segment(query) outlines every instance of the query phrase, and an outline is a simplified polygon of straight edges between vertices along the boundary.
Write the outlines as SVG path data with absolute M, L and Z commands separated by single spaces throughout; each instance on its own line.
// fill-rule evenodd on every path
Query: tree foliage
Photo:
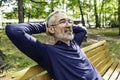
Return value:
M 0 0 L 0 8 L 2 6 L 4 2 L 7 2 L 7 0 Z
M 116 0 L 23 0 L 23 6 L 24 18 L 32 19 L 30 18 L 36 18 L 38 19 L 43 18 L 45 19 L 48 15 L 50 13 L 54 10 L 57 9 L 64 9 L 71 18 L 76 19 L 82 19 L 80 20 L 85 22 L 83 22 L 87 27 L 87 25 L 91 25 L 89 26 L 96 24 L 96 27 L 100 27 L 109 26 L 105 24 L 107 24 L 115 26 L 118 24 L 118 3 L 117 5 L 118 1 Z M 9 14 L 6 13 L 6 14 L 6 18 L 15 18 L 16 15 L 17 17 L 17 13 L 15 8 L 14 12 L 13 12 Z M 6 0 L 2 0 L 3 2 L 8 1 Z M 11 17 L 7 17 L 7 16 L 11 15 Z M 16 0 L 17 3 L 18 0 Z M 25 5 L 30 5 L 28 6 Z M 81 2 L 78 2 L 79 1 Z
M 118 23 L 119 29 L 119 36 L 120 34 L 120 0 L 118 0 L 118 21 L 119 25 Z

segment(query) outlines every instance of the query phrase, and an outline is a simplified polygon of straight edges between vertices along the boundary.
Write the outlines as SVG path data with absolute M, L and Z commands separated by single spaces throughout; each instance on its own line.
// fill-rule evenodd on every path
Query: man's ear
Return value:
M 53 35 L 55 31 L 54 28 L 55 27 L 49 27 L 48 26 L 47 31 L 49 35 Z

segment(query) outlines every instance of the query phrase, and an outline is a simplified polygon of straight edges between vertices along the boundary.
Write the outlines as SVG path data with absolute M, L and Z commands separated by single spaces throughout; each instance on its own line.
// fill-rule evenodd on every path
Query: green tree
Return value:
M 83 26 L 85 26 L 84 16 L 82 8 L 82 2 L 79 0 L 78 0 L 80 13 L 81 13 L 82 21 Z
M 100 27 L 98 16 L 97 5 L 97 0 L 94 0 L 94 9 L 95 21 L 96 25 L 95 26 L 96 28 Z
M 29 18 L 27 19 L 34 18 L 38 18 L 36 19 L 42 18 L 46 18 L 50 12 L 51 13 L 54 9 L 58 8 L 56 9 L 65 9 L 68 15 L 69 15 L 74 19 L 78 18 L 77 19 L 81 17 L 82 20 L 80 21 L 85 21 L 81 23 L 83 23 L 83 25 L 87 22 L 90 27 L 91 22 L 92 23 L 96 23 L 95 27 L 100 27 L 101 24 L 105 26 L 106 23 L 111 21 L 111 25 L 112 24 L 114 23 L 115 25 L 112 26 L 117 26 L 116 24 L 118 24 L 118 7 L 117 9 L 118 4 L 115 4 L 118 2 L 115 0 L 49 0 L 51 2 L 45 2 L 48 0 L 19 0 L 23 2 L 22 4 L 24 9 L 20 10 L 17 11 L 23 12 L 24 18 Z M 6 14 L 6 17 L 11 15 L 11 18 L 14 17 L 13 12 L 9 14 Z M 26 8 L 26 4 L 30 4 L 31 6 L 31 8 L 27 7 Z M 16 14 L 17 17 L 18 15 L 18 13 L 17 15 L 15 11 L 14 14 Z M 4 0 L 2 1 L 6 1 L 8 0 Z M 17 0 L 17 2 L 19 1 Z M 9 18 L 10 18 L 10 17 L 7 17 Z M 81 2 L 78 2 L 79 1 Z M 21 8 L 21 5 L 20 6 Z
M 83 11 L 84 6 L 84 2 L 83 2 L 80 0 L 73 0 L 75 1 L 71 0 L 70 0 L 67 5 L 68 10 L 73 12 L 71 16 L 73 16 L 73 18 L 77 18 L 77 19 L 81 17 L 81 21 L 83 25 L 84 26 L 85 26 L 84 13 L 84 9 Z
M 118 0 L 118 15 L 119 27 L 119 36 L 120 34 L 120 0 Z
M 23 23 L 24 21 L 24 13 L 23 10 L 24 12 L 23 8 L 24 10 L 23 5 L 23 0 L 18 0 L 18 15 L 19 23 Z
M 3 2 L 7 2 L 7 0 L 0 0 L 0 7 L 1 7 Z
M 102 0 L 100 5 L 99 8 L 100 6 L 99 10 L 100 8 L 99 13 L 99 23 L 103 25 L 101 25 L 99 26 L 105 27 L 106 14 L 104 13 L 106 13 L 105 6 L 107 4 L 111 1 L 109 0 Z
M 25 12 L 24 10 L 25 14 L 25 17 L 28 17 L 28 22 L 30 18 L 45 18 L 46 17 L 44 13 L 46 13 L 44 11 L 46 7 L 47 3 L 47 2 L 44 1 L 46 0 L 42 1 L 32 0 L 28 0 L 24 2 L 24 4 Z M 26 6 L 25 5 L 28 5 L 28 7 Z

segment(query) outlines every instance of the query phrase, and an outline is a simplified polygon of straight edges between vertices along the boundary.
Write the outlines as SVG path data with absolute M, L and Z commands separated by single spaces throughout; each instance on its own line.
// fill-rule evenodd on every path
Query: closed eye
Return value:
M 64 19 L 62 19 L 58 22 L 61 24 L 61 23 L 65 23 L 67 21 Z

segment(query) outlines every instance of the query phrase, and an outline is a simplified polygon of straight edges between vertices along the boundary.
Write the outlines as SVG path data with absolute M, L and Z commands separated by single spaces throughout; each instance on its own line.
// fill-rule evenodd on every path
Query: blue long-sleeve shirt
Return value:
M 41 33 L 46 31 L 46 27 L 45 24 L 35 23 L 21 23 L 23 24 L 11 25 L 7 25 L 6 28 L 6 33 L 7 35 L 16 47 L 20 50 L 25 54 L 31 58 L 47 70 L 49 74 L 53 77 L 54 80 L 103 80 L 99 74 L 89 61 L 84 53 L 79 46 L 80 46 L 81 42 L 82 42 L 84 37 L 86 33 L 86 30 L 78 26 L 73 26 L 73 31 L 75 35 L 73 40 L 71 40 L 70 45 L 70 46 L 60 41 L 59 41 L 53 45 L 49 44 L 45 44 L 40 42 L 35 38 L 31 35 L 34 34 Z

